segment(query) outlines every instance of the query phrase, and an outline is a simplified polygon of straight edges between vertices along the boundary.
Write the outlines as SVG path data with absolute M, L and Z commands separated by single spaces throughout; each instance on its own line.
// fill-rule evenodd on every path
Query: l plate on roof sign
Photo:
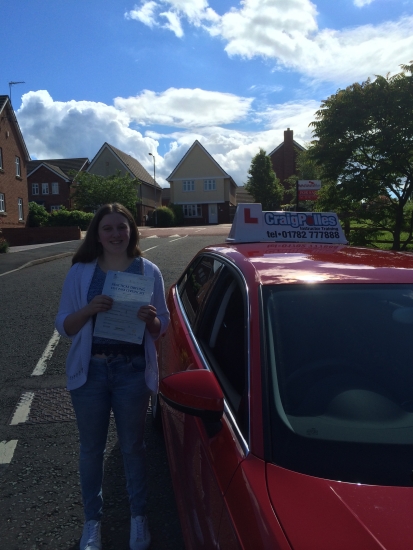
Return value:
M 238 205 L 227 242 L 300 242 L 348 244 L 336 213 L 326 212 L 306 212 L 262 211 L 262 205 L 258 203 L 242 204 Z

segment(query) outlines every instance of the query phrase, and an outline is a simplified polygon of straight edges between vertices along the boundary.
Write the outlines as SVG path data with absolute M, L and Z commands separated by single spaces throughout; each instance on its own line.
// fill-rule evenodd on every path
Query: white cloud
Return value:
M 141 7 L 135 6 L 136 7 L 125 14 L 125 18 L 135 20 L 140 22 L 150 27 L 156 26 L 156 20 L 155 11 L 157 7 L 157 3 L 153 1 L 145 2 Z
M 196 138 L 201 143 L 222 167 L 226 171 L 234 178 L 238 185 L 245 184 L 252 157 L 262 148 L 269 153 L 283 141 L 284 131 L 290 127 L 294 132 L 294 139 L 303 145 L 311 140 L 311 129 L 309 125 L 314 119 L 314 113 L 319 107 L 319 103 L 312 100 L 275 105 L 253 115 L 258 122 L 264 122 L 264 130 L 247 132 L 214 126 L 199 128 L 195 130 L 179 131 L 168 134 L 149 132 L 147 134 L 159 141 L 167 138 L 172 140 L 170 151 L 164 155 L 164 178 L 169 175 L 195 140 Z
M 132 155 L 150 169 L 150 163 L 147 158 L 149 152 L 157 149 L 158 142 L 150 137 L 145 137 L 139 132 L 129 127 L 130 119 L 126 113 L 106 104 L 87 101 L 74 101 L 62 102 L 54 101 L 46 89 L 23 94 L 21 108 L 16 112 L 30 155 L 36 158 L 67 158 L 84 157 L 93 158 L 105 141 Z
M 195 140 L 199 140 L 208 151 L 240 186 L 245 182 L 252 158 L 262 146 L 268 153 L 283 140 L 283 131 L 288 127 L 294 130 L 294 138 L 301 143 L 309 141 L 311 132 L 308 126 L 318 105 L 314 100 L 275 105 L 259 112 L 252 111 L 251 99 L 200 90 L 182 90 L 170 89 L 161 94 L 145 91 L 137 98 L 117 98 L 114 106 L 88 101 L 73 101 L 63 102 L 55 101 L 46 90 L 26 93 L 17 114 L 28 149 L 33 158 L 59 158 L 84 157 L 93 158 L 105 141 L 134 156 L 152 174 L 152 161 L 148 153 L 156 153 L 157 179 L 161 185 L 167 183 L 165 178 L 169 175 Z M 158 133 L 149 128 L 144 135 L 130 126 L 132 120 L 142 117 L 145 124 L 157 122 L 184 128 Z M 248 116 L 248 120 L 254 119 L 263 124 L 264 130 L 247 132 L 224 127 L 236 119 Z M 163 156 L 158 148 L 160 141 L 169 143 L 169 149 Z M 162 118 L 163 113 L 168 113 L 166 121 Z M 198 112 L 201 121 L 195 121 Z M 145 114 L 145 109 L 149 106 L 149 111 Z
M 189 23 L 197 26 L 202 25 L 211 36 L 222 38 L 225 44 L 225 50 L 229 56 L 239 56 L 250 60 L 257 57 L 273 60 L 278 68 L 293 69 L 310 81 L 317 82 L 331 82 L 340 85 L 355 81 L 365 80 L 368 76 L 398 71 L 400 64 L 408 62 L 409 52 L 413 51 L 413 17 L 404 17 L 396 21 L 389 21 L 374 25 L 365 25 L 353 28 L 337 30 L 319 28 L 317 20 L 317 7 L 309 0 L 242 0 L 239 8 L 232 8 L 220 16 L 209 7 L 206 0 L 160 0 L 160 5 L 167 5 L 169 9 L 168 13 L 173 13 L 177 16 L 174 24 L 170 21 L 168 27 L 180 37 L 182 29 L 181 20 L 184 16 Z M 375 0 L 353 0 L 359 8 Z
M 160 13 L 160 15 L 166 18 L 168 22 L 164 25 L 162 25 L 163 27 L 172 31 L 179 38 L 183 37 L 184 34 L 183 31 L 180 20 L 176 13 L 169 11 L 167 12 Z
M 159 0 L 158 2 L 142 0 L 141 6 L 135 5 L 133 9 L 125 13 L 125 18 L 136 20 L 150 27 L 159 26 L 167 29 L 173 32 L 178 38 L 182 37 L 184 33 L 182 27 L 181 20 L 184 16 L 192 25 L 199 27 L 204 22 L 211 23 L 215 23 L 219 21 L 219 17 L 214 10 L 209 7 L 207 0 Z M 168 22 L 164 24 L 157 22 L 157 16 L 166 18 Z
M 375 74 L 382 74 L 399 69 L 399 65 L 406 62 L 406 52 L 413 50 L 413 17 L 407 17 L 394 22 L 389 21 L 376 26 L 364 25 L 351 29 L 337 30 L 325 29 L 320 31 L 317 27 L 315 6 L 308 0 L 295 0 L 287 3 L 270 0 L 245 0 L 241 9 L 232 11 L 223 15 L 220 25 L 215 27 L 210 33 L 220 35 L 227 43 L 225 49 L 231 57 L 237 55 L 250 59 L 259 56 L 274 59 L 279 66 L 295 70 L 311 80 L 336 82 L 340 84 L 362 79 Z
M 354 5 L 357 7 L 363 7 L 363 6 L 371 4 L 374 0 L 354 0 Z
M 185 16 L 189 22 L 197 26 L 201 25 L 201 21 L 219 21 L 219 16 L 208 5 L 207 0 L 161 0 L 162 4 L 170 6 L 170 10 L 181 16 Z
M 145 89 L 139 96 L 126 98 L 115 98 L 114 103 L 116 108 L 126 113 L 132 119 L 141 125 L 156 124 L 189 128 L 200 126 L 210 126 L 233 123 L 244 118 L 251 108 L 252 98 L 239 97 L 233 94 L 216 92 L 199 89 L 182 89 L 171 88 L 159 94 Z

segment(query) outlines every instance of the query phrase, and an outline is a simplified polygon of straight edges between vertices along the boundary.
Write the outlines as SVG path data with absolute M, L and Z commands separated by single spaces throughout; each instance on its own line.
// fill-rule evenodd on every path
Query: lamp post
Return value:
M 156 205 L 157 201 L 156 184 L 156 171 L 155 167 L 156 163 L 155 160 L 155 156 L 151 153 L 148 154 L 153 157 L 153 169 L 154 177 L 153 175 L 154 183 L 155 200 L 154 207 L 154 224 L 156 227 Z

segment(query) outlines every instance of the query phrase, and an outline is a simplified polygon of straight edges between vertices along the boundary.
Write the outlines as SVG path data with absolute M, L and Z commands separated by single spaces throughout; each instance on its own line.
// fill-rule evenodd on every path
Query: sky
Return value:
M 284 131 L 290 127 L 298 144 L 305 145 L 312 139 L 311 123 L 323 100 L 355 82 L 400 71 L 400 65 L 413 61 L 413 0 L 160 0 L 0 0 L 0 48 L 0 94 L 10 95 L 31 159 L 88 157 L 91 161 L 105 141 L 134 157 L 152 174 L 154 154 L 157 182 L 168 187 L 167 178 L 196 139 L 200 142 L 239 186 L 246 183 L 252 158 L 262 147 L 268 154 L 283 141 Z M 25 82 L 10 86 L 9 82 Z

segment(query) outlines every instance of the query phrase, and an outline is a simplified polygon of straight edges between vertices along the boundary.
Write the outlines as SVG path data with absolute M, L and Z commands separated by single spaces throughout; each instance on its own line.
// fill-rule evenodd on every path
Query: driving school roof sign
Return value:
M 326 212 L 306 212 L 262 211 L 262 205 L 258 203 L 242 204 L 238 205 L 227 242 L 302 242 L 348 244 L 336 213 Z

